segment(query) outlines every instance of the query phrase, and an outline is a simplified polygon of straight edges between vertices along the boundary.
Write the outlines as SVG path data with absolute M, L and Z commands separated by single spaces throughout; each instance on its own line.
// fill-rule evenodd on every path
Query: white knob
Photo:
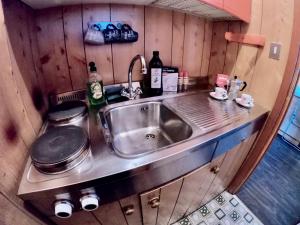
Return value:
M 58 217 L 63 218 L 67 218 L 71 217 L 72 213 L 72 204 L 68 201 L 59 201 L 55 203 L 55 215 Z
M 92 211 L 97 209 L 99 205 L 99 198 L 94 194 L 89 194 L 91 195 L 87 195 L 83 196 L 80 200 L 81 204 L 83 210 L 88 211 Z

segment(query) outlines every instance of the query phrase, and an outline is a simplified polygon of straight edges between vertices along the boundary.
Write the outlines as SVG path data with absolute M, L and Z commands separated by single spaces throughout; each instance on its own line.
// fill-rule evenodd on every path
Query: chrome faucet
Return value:
M 133 86 L 132 85 L 132 72 L 135 62 L 139 59 L 141 63 L 141 74 L 147 74 L 147 70 L 145 58 L 144 57 L 140 55 L 137 55 L 131 60 L 128 73 L 128 88 L 123 88 L 121 92 L 121 95 L 131 100 L 135 99 L 138 95 L 142 94 L 142 91 L 140 87 L 138 87 L 134 90 Z

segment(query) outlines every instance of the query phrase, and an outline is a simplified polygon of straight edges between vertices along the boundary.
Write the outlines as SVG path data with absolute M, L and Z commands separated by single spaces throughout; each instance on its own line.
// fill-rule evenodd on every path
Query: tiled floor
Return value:
M 223 193 L 186 217 L 173 224 L 174 225 L 263 225 L 259 220 L 243 203 L 237 196 L 229 194 L 228 192 L 223 192 Z
M 295 225 L 300 223 L 300 151 L 288 144 L 278 135 L 272 143 L 267 153 L 254 172 L 250 177 L 239 193 L 237 195 L 252 211 L 264 224 L 271 225 Z

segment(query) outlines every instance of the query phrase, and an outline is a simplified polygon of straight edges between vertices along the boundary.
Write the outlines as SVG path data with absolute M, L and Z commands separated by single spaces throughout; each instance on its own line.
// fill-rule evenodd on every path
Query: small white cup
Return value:
M 242 94 L 241 96 L 241 100 L 242 104 L 248 105 L 252 105 L 254 101 L 251 95 L 247 94 Z
M 225 98 L 227 96 L 227 92 L 224 88 L 218 87 L 215 88 L 215 93 L 216 97 L 221 98 Z

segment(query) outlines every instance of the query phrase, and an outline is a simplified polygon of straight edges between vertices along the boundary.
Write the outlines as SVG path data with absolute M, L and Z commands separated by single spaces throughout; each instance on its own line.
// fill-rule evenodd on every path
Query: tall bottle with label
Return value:
M 103 82 L 102 77 L 98 72 L 97 74 L 97 69 L 95 64 L 94 62 L 90 62 L 89 65 L 89 77 L 87 85 L 88 93 L 88 98 L 91 106 L 98 107 L 96 106 L 101 106 L 105 104 L 105 98 L 103 90 Z
M 153 51 L 153 56 L 149 63 L 149 71 L 151 78 L 151 85 L 150 92 L 151 96 L 155 96 L 162 95 L 163 92 L 162 75 L 163 64 L 159 57 L 159 51 Z

